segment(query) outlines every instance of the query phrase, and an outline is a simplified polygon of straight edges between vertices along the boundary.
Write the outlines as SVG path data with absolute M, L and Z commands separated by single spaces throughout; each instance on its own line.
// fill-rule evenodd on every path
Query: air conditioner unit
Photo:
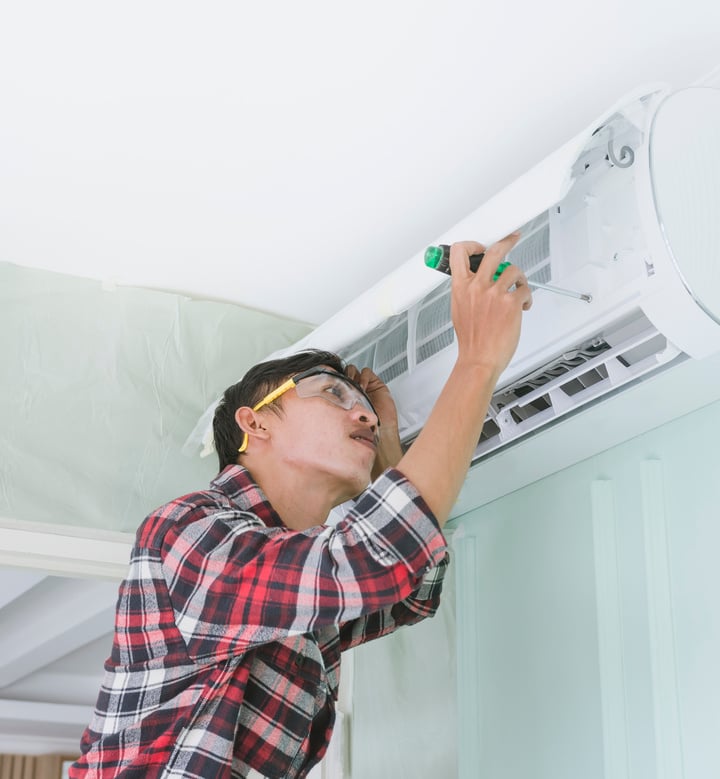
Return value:
M 523 236 L 507 258 L 523 269 L 530 281 L 588 294 L 591 303 L 538 288 L 534 292 L 534 306 L 524 317 L 521 339 L 513 359 L 500 378 L 474 458 L 478 460 L 560 418 L 684 360 L 704 357 L 720 350 L 720 90 L 696 87 L 673 91 L 662 85 L 639 90 L 620 101 L 571 141 L 437 239 L 437 244 L 472 238 L 487 244 L 519 227 Z M 456 346 L 450 316 L 450 278 L 424 266 L 422 251 L 298 343 L 273 357 L 311 346 L 335 350 L 349 362 L 370 367 L 389 385 L 398 407 L 402 440 L 408 444 L 420 431 L 456 359 Z

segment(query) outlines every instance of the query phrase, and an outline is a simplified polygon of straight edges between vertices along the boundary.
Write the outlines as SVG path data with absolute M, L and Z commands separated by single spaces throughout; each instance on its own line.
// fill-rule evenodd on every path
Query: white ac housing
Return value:
M 533 309 L 525 315 L 517 353 L 499 381 L 476 452 L 477 459 L 585 405 L 688 358 L 700 358 L 720 350 L 720 90 L 693 87 L 675 92 L 656 87 L 638 92 L 611 109 L 576 138 L 442 236 L 437 244 L 470 238 L 488 243 L 519 227 L 523 236 L 509 257 L 532 281 L 591 294 L 591 303 L 536 289 Z M 311 346 L 333 349 L 358 366 L 370 365 L 389 385 L 399 409 L 402 439 L 407 442 L 420 431 L 457 355 L 449 306 L 449 278 L 424 267 L 421 252 L 288 351 Z

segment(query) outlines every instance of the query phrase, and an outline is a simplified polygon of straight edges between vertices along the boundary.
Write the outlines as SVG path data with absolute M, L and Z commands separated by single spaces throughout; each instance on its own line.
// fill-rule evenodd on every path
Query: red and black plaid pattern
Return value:
M 81 758 L 70 768 L 71 779 L 122 777 L 126 779 L 171 778 L 302 777 L 324 756 L 334 724 L 341 651 L 435 614 L 447 563 L 447 548 L 433 515 L 415 489 L 398 471 L 390 469 L 371 485 L 339 524 L 295 532 L 286 528 L 246 469 L 233 465 L 225 469 L 206 491 L 184 496 L 154 511 L 139 528 L 128 575 L 119 590 L 114 641 L 92 722 L 81 737 Z

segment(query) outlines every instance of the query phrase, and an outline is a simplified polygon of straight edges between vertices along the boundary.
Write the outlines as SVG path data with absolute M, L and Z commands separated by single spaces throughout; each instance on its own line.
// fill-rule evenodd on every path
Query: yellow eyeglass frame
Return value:
M 292 377 L 266 396 L 258 403 L 253 407 L 253 411 L 257 411 L 264 406 L 269 404 L 286 392 L 296 386 L 296 377 Z M 238 453 L 243 453 L 247 448 L 249 441 L 249 436 L 245 431 L 242 443 L 238 450 Z
M 330 370 L 319 368 L 311 368 L 292 377 L 286 381 L 259 401 L 253 408 L 253 411 L 257 411 L 264 406 L 268 405 L 292 388 L 296 387 L 299 382 L 303 379 L 314 375 L 327 374 L 339 378 L 356 389 L 364 399 L 368 408 L 377 417 L 379 426 L 379 416 L 372 403 L 363 389 L 355 382 L 346 376 Z M 242 443 L 237 452 L 241 454 L 246 451 L 249 441 L 249 436 L 245 431 Z

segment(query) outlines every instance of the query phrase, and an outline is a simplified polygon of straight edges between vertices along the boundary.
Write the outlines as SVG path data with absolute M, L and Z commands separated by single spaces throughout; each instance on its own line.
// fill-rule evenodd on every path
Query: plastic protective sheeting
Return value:
M 135 288 L 106 288 L 99 282 L 0 263 L 0 498 L 0 514 L 3 518 L 132 532 L 148 512 L 170 498 L 204 487 L 216 472 L 216 460 L 184 456 L 181 448 L 203 410 L 252 365 L 306 334 L 309 326 L 231 304 L 194 300 L 168 293 Z

